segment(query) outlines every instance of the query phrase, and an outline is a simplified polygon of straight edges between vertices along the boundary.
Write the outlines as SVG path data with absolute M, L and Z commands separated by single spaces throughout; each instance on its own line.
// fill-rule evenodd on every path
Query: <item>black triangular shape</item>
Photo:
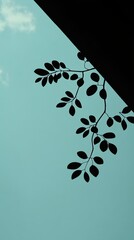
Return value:
M 34 0 L 42 9 L 56 24 L 72 42 L 78 49 L 84 53 L 87 58 L 91 63 L 109 83 L 117 93 L 131 108 L 134 112 L 133 82 L 133 52 L 134 54 L 133 35 L 132 13 L 131 11 L 132 7 L 132 3 L 127 4 L 122 1 L 116 1 L 116 3 L 113 1 L 98 1 L 94 0 L 73 1 L 73 4 L 70 4 L 69 1 L 56 1 L 48 0 L 50 1 Z

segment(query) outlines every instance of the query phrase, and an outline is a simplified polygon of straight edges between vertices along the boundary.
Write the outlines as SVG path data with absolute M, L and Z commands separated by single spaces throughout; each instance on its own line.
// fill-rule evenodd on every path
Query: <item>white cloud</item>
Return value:
M 27 10 L 26 9 L 26 8 L 15 4 L 12 0 L 2 0 L 1 4 L 0 5 L 0 31 L 4 31 L 7 27 L 8 28 L 12 30 L 23 32 L 26 31 L 26 32 L 30 32 L 35 30 L 35 26 L 33 14 Z
M 0 67 L 0 84 L 1 84 L 6 87 L 10 86 L 9 85 L 9 77 L 7 73 L 6 75 Z

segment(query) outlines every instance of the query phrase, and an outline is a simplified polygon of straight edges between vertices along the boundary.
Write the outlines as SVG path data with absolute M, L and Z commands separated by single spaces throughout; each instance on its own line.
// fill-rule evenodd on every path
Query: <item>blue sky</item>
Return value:
M 71 181 L 71 172 L 65 168 L 72 161 L 77 161 L 76 151 L 81 150 L 89 151 L 89 141 L 75 134 L 76 129 L 80 126 L 80 118 L 85 117 L 93 113 L 100 114 L 102 105 L 98 100 L 98 96 L 94 96 L 88 99 L 85 93 L 86 89 L 89 85 L 89 77 L 87 74 L 85 87 L 80 94 L 80 98 L 83 104 L 83 109 L 78 110 L 75 117 L 69 116 L 67 108 L 57 110 L 56 105 L 66 90 L 75 91 L 75 87 L 73 82 L 68 82 L 63 79 L 58 84 L 48 85 L 44 88 L 39 84 L 35 84 L 36 75 L 33 71 L 37 68 L 43 68 L 44 62 L 50 62 L 55 59 L 66 63 L 66 65 L 75 69 L 82 69 L 84 64 L 76 57 L 78 50 L 60 30 L 37 5 L 34 1 L 21 0 L 7 1 L 0 1 L 0 107 L 1 111 L 0 118 L 0 144 L 1 148 L 0 153 L 0 239 L 5 240 L 38 240 L 68 239 L 87 240 L 90 238 L 93 240 L 110 240 L 115 239 L 130 240 L 134 238 L 134 223 L 133 219 L 134 211 L 133 204 L 134 200 L 133 179 L 134 156 L 133 145 L 133 126 L 129 124 L 128 129 L 124 132 L 118 124 L 114 125 L 113 130 L 117 136 L 115 142 L 118 147 L 118 154 L 115 156 L 110 153 L 104 153 L 105 163 L 99 167 L 100 173 L 97 178 L 92 177 L 89 184 L 85 183 L 82 178 Z M 107 83 L 108 99 L 108 110 L 112 116 L 123 108 L 125 104 Z M 102 120 L 101 128 L 105 131 L 106 127 Z

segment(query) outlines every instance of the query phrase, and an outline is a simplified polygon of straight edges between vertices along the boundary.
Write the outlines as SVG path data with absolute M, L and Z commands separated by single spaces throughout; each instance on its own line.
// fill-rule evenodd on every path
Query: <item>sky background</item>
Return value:
M 0 124 L 0 228 L 0 239 L 3 240 L 51 240 L 55 239 L 62 240 L 74 239 L 81 240 L 86 240 L 90 239 L 95 240 L 130 240 L 134 239 L 134 195 L 133 180 L 134 158 L 133 143 L 134 139 L 133 134 L 133 127 L 130 123 L 127 130 L 123 132 L 118 123 L 114 125 L 113 130 L 117 136 L 115 143 L 118 147 L 118 155 L 112 155 L 109 151 L 103 154 L 105 160 L 103 165 L 99 167 L 100 173 L 97 178 L 91 177 L 91 181 L 87 184 L 81 177 L 72 181 L 71 178 L 71 171 L 67 170 L 67 166 L 70 162 L 78 160 L 76 153 L 79 150 L 89 151 L 90 146 L 89 141 L 75 134 L 76 129 L 80 126 L 80 117 L 86 117 L 90 114 L 98 113 L 102 111 L 102 102 L 95 96 L 88 98 L 85 93 L 88 86 L 90 85 L 89 76 L 87 76 L 85 85 L 83 89 L 80 93 L 80 98 L 83 105 L 83 109 L 78 109 L 75 117 L 69 116 L 67 108 L 57 110 L 56 105 L 64 95 L 66 90 L 75 91 L 76 87 L 73 82 L 66 81 L 62 78 L 58 84 L 48 85 L 44 88 L 39 84 L 35 84 L 35 80 L 38 76 L 33 72 L 37 68 L 43 68 L 44 62 L 50 62 L 55 59 L 59 61 L 65 62 L 68 67 L 75 69 L 83 69 L 83 64 L 77 57 L 78 50 L 60 30 L 37 5 L 34 1 L 21 0 L 7 1 L 0 1 Z M 107 83 L 108 99 L 108 110 L 112 116 L 122 110 L 125 104 Z M 110 130 L 102 120 L 102 126 L 103 131 Z

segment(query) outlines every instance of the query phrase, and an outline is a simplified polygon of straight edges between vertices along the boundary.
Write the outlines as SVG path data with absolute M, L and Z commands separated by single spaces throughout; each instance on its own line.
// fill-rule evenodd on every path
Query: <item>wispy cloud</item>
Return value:
M 7 27 L 8 28 L 12 30 L 23 32 L 30 32 L 35 30 L 35 26 L 33 14 L 24 7 L 17 5 L 11 0 L 2 0 L 0 4 L 0 31 L 4 31 Z
M 7 73 L 6 75 L 0 67 L 0 84 L 1 84 L 6 87 L 10 86 L 9 85 L 9 77 Z

